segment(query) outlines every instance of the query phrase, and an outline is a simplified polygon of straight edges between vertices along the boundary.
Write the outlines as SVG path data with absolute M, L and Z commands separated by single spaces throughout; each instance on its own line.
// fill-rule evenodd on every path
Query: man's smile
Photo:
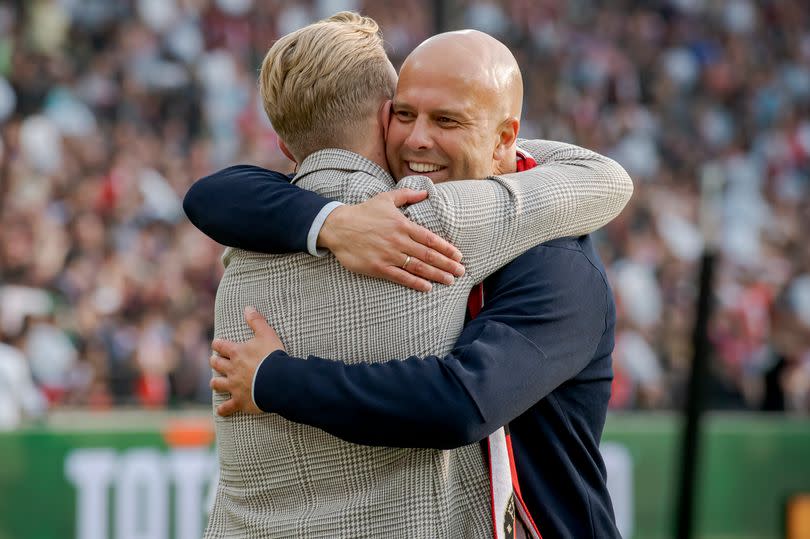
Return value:
M 430 163 L 411 161 L 405 161 L 406 164 L 409 171 L 416 174 L 424 174 L 438 171 L 447 168 L 441 165 Z

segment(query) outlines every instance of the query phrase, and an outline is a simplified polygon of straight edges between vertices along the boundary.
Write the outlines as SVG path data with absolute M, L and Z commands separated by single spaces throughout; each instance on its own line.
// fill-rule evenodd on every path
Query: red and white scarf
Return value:
M 481 442 L 487 454 L 489 467 L 492 516 L 495 539 L 515 539 L 517 520 L 519 518 L 524 528 L 532 539 L 543 539 L 522 498 L 513 454 L 511 440 L 507 425 L 497 430 Z M 483 284 L 478 284 L 472 290 L 468 300 L 468 311 L 472 320 L 480 313 L 484 303 Z M 537 163 L 532 157 L 518 152 L 517 161 L 517 171 L 523 171 L 536 167 Z

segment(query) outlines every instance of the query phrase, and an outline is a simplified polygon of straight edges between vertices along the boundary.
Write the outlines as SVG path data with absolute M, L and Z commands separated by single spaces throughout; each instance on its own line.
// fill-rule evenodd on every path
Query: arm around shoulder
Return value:
M 538 166 L 524 172 L 495 176 L 486 180 L 450 181 L 435 185 L 426 177 L 408 177 L 400 185 L 430 192 L 427 200 L 409 207 L 406 214 L 417 222 L 443 235 L 462 251 L 467 272 L 477 280 L 481 280 L 530 248 L 551 239 L 588 234 L 601 227 L 619 214 L 629 199 L 633 189 L 631 180 L 623 168 L 614 161 L 589 150 L 568 144 L 548 141 L 522 141 L 520 146 L 538 161 Z
M 183 206 L 190 221 L 205 234 L 221 244 L 253 251 L 278 254 L 292 252 L 307 251 L 310 230 L 317 216 L 330 200 L 290 184 L 288 177 L 280 173 L 249 165 L 238 165 L 226 168 L 201 179 L 194 183 L 185 196 Z
M 505 178 L 514 178 L 519 180 L 543 169 L 550 174 L 555 174 L 559 182 L 559 191 L 568 195 L 573 199 L 574 207 L 572 211 L 580 217 L 580 221 L 572 221 L 572 233 L 564 235 L 577 236 L 593 232 L 606 224 L 619 215 L 631 198 L 634 189 L 632 180 L 623 167 L 614 160 L 587 149 L 563 142 L 540 140 L 519 140 L 519 146 L 537 161 L 538 167 L 527 171 L 503 176 Z M 573 166 L 580 170 L 579 174 L 568 175 L 558 169 Z

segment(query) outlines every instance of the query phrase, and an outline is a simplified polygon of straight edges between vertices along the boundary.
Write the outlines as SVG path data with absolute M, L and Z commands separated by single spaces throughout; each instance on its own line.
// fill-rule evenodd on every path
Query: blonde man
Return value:
M 370 18 L 347 12 L 342 13 L 284 36 L 273 45 L 264 58 L 260 73 L 260 88 L 264 108 L 281 140 L 280 145 L 286 156 L 298 164 L 317 150 L 332 147 L 339 147 L 368 157 L 387 169 L 383 144 L 383 125 L 378 118 L 384 111 L 386 102 L 394 96 L 398 76 L 385 52 L 377 24 Z
M 448 238 L 463 251 L 467 272 L 451 286 L 438 285 L 427 295 L 346 271 L 334 257 L 310 257 L 304 254 L 268 255 L 229 249 L 224 258 L 226 268 L 217 297 L 215 334 L 218 340 L 246 341 L 253 335 L 242 319 L 244 305 L 254 305 L 273 323 L 291 356 L 319 355 L 352 363 L 449 352 L 463 327 L 468 294 L 474 285 L 526 250 L 550 238 L 586 234 L 618 215 L 633 189 L 623 169 L 610 160 L 580 148 L 555 142 L 522 142 L 520 146 L 542 165 L 528 172 L 490 177 L 482 181 L 455 182 L 457 173 L 489 167 L 481 176 L 515 164 L 520 96 L 522 92 L 515 59 L 488 35 L 446 35 L 476 56 L 476 62 L 461 63 L 455 79 L 464 79 L 464 93 L 454 96 L 474 118 L 457 120 L 461 127 L 419 147 L 432 154 L 431 161 L 411 157 L 407 167 L 425 169 L 427 176 L 407 178 L 400 185 L 428 191 L 428 199 L 407 208 L 409 218 Z M 206 537 L 489 537 L 503 533 L 506 507 L 498 505 L 492 516 L 488 470 L 479 443 L 448 450 L 358 446 L 274 414 L 252 415 L 260 411 L 254 402 L 244 407 L 249 413 L 215 417 L 221 470 L 217 495 Z M 262 67 L 261 82 L 265 107 L 279 134 L 284 151 L 300 165 L 294 182 L 301 187 L 352 205 L 396 187 L 388 171 L 384 140 L 388 129 L 394 72 L 384 53 L 376 22 L 354 14 L 342 13 L 281 38 L 270 50 Z M 506 107 L 493 107 L 493 88 L 501 88 Z M 215 406 L 221 407 L 229 396 L 215 391 Z

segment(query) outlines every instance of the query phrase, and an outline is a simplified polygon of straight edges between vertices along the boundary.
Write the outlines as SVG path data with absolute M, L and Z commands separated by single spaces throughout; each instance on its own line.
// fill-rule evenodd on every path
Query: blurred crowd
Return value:
M 0 427 L 60 405 L 102 408 L 117 405 L 163 407 L 210 401 L 207 362 L 222 249 L 191 226 L 182 213 L 181 198 L 194 180 L 228 164 L 247 162 L 290 171 L 257 99 L 256 75 L 262 57 L 276 37 L 342 9 L 358 10 L 379 21 L 395 66 L 442 22 L 449 28 L 475 27 L 499 37 L 513 49 L 523 70 L 526 92 L 521 135 L 573 142 L 611 156 L 624 165 L 636 183 L 635 197 L 620 217 L 596 235 L 619 307 L 612 405 L 614 409 L 657 409 L 681 406 L 690 360 L 698 270 L 704 246 L 703 222 L 715 221 L 719 249 L 712 325 L 711 404 L 714 408 L 810 411 L 810 248 L 802 233 L 810 228 L 810 9 L 804 1 L 700 0 L 639 1 L 463 0 L 320 1 L 243 0 L 23 0 L 0 3 Z M 701 206 L 701 185 L 721 184 L 721 198 Z

